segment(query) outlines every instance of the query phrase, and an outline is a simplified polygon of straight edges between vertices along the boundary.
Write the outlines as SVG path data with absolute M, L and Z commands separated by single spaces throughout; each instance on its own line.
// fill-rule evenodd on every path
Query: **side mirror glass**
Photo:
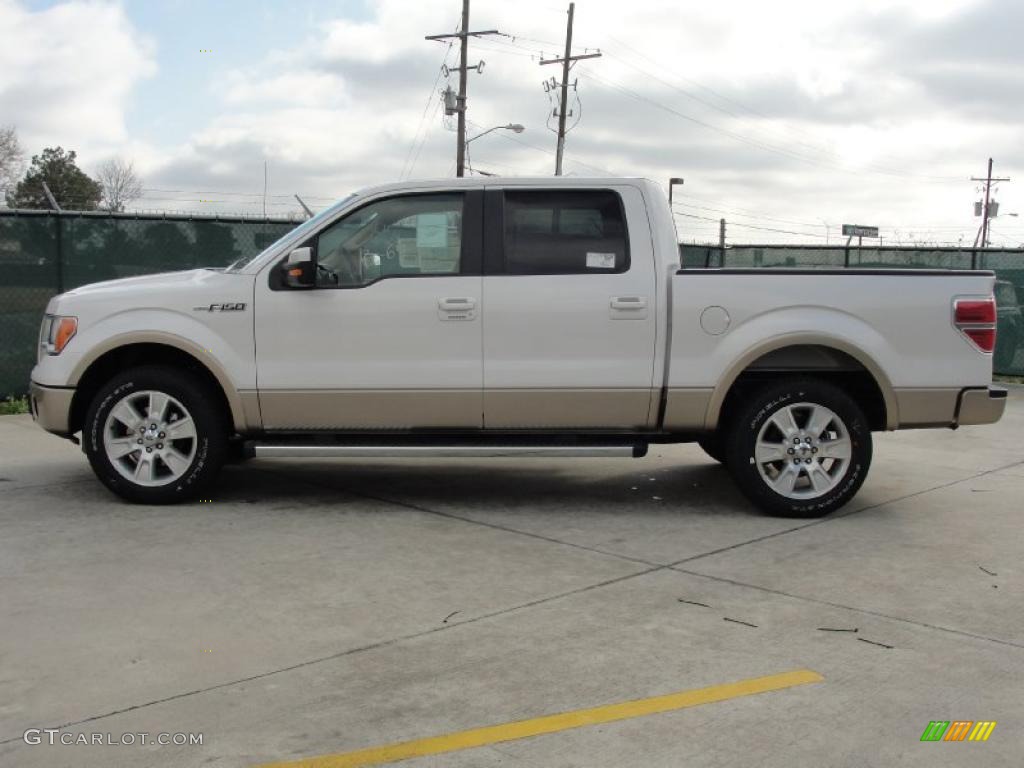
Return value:
M 292 250 L 281 267 L 282 271 L 282 281 L 285 286 L 296 289 L 314 288 L 316 281 L 316 268 L 312 256 L 312 249 L 308 247 L 301 247 Z

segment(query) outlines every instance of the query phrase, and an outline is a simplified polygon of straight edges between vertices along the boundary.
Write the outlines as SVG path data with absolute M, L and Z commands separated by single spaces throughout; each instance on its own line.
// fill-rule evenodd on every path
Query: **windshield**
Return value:
M 288 232 L 265 249 L 242 257 L 228 265 L 224 270 L 230 272 L 242 269 L 268 250 L 275 248 L 282 240 L 306 233 L 316 229 L 326 219 L 333 215 L 339 208 L 343 207 L 357 195 L 350 194 L 336 203 L 326 208 L 294 229 Z

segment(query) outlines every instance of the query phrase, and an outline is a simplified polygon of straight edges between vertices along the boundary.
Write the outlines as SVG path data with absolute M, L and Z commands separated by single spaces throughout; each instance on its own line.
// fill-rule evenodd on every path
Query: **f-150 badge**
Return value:
M 212 303 L 207 306 L 202 306 L 194 307 L 194 311 L 221 312 L 244 311 L 246 307 L 246 303 Z

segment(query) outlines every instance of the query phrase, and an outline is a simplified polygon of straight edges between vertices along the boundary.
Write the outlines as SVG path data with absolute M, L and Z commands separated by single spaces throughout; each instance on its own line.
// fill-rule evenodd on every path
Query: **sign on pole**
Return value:
M 842 227 L 842 235 L 852 237 L 866 237 L 877 238 L 879 235 L 879 228 L 875 226 L 866 226 L 860 225 L 844 224 Z

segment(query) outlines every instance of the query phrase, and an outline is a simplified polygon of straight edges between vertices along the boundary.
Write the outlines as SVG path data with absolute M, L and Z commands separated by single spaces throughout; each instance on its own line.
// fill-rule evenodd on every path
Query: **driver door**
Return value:
M 312 247 L 317 266 L 317 286 L 305 290 L 285 287 L 279 278 L 280 260 L 257 277 L 255 303 L 255 333 L 259 400 L 265 429 L 357 430 L 482 427 L 482 341 L 480 316 L 482 228 L 482 191 L 404 195 L 375 199 L 329 223 L 303 245 Z

